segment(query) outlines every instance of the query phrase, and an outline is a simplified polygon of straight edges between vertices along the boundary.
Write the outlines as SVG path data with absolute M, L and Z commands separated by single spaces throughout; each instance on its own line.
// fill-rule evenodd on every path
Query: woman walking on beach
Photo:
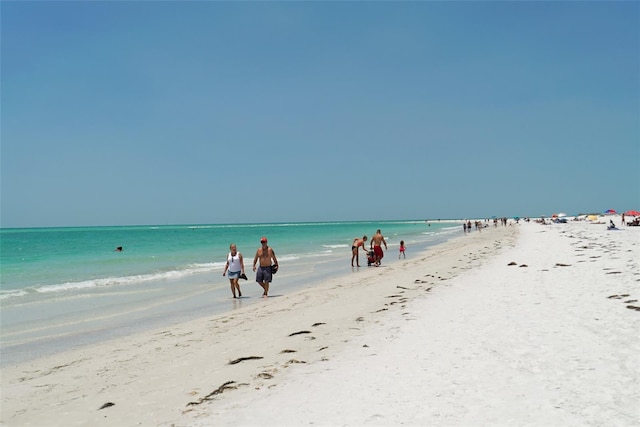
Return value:
M 229 273 L 228 278 L 229 278 L 231 290 L 234 298 L 242 297 L 239 285 L 239 279 L 242 275 L 245 277 L 243 257 L 241 253 L 237 251 L 236 244 L 230 244 L 230 252 L 227 257 L 227 261 L 222 275 L 225 276 L 228 270 Z M 236 297 L 236 289 L 238 295 Z
M 368 239 L 366 235 L 365 235 L 361 238 L 363 239 L 357 238 L 355 238 L 352 244 L 352 254 L 351 265 L 353 268 L 353 262 L 355 258 L 357 267 L 360 267 L 359 262 L 359 248 L 362 247 L 362 248 L 366 253 L 366 250 L 364 246 L 364 244 L 367 240 Z
M 398 256 L 399 260 L 401 256 L 404 258 L 406 258 L 405 252 L 406 248 L 404 241 L 405 240 L 401 240 L 400 242 L 399 253 L 399 258 Z

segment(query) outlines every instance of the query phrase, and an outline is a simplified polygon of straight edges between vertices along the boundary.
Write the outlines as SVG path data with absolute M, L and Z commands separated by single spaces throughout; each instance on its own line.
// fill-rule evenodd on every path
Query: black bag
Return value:
M 271 266 L 271 272 L 272 274 L 276 274 L 278 270 L 278 266 L 279 265 L 275 264 Z

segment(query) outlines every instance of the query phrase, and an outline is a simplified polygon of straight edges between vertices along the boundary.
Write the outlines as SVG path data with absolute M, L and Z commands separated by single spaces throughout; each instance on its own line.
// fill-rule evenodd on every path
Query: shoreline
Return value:
M 430 373 L 432 382 L 456 372 L 446 369 L 447 354 L 435 354 L 431 346 L 414 347 L 405 330 L 418 334 L 439 325 L 442 335 L 448 329 L 438 322 L 458 322 L 458 333 L 472 342 L 467 332 L 476 323 L 490 318 L 496 324 L 491 331 L 498 338 L 502 335 L 500 311 L 486 313 L 486 307 L 473 305 L 484 300 L 483 289 L 500 290 L 494 297 L 504 305 L 524 290 L 509 287 L 513 274 L 522 276 L 528 293 L 536 289 L 537 280 L 575 272 L 576 268 L 540 270 L 534 261 L 543 254 L 531 250 L 522 240 L 521 229 L 527 228 L 526 238 L 534 242 L 541 237 L 529 232 L 545 230 L 556 239 L 566 239 L 573 227 L 526 224 L 492 228 L 457 237 L 410 258 L 356 275 L 332 278 L 325 283 L 223 314 L 176 324 L 157 330 L 58 354 L 2 370 L 2 424 L 7 426 L 28 424 L 39 425 L 255 425 L 344 424 L 422 424 L 427 420 L 402 418 L 394 409 L 393 393 L 367 393 L 366 404 L 377 396 L 388 409 L 376 407 L 380 417 L 375 417 L 358 404 L 357 385 L 368 382 L 357 363 L 365 366 L 383 382 L 370 387 L 390 386 L 401 389 L 403 398 L 410 401 L 427 383 L 410 382 L 412 372 L 398 372 L 399 367 L 415 364 L 417 355 L 425 350 L 430 362 L 443 369 L 439 376 Z M 611 312 L 613 328 L 617 321 L 627 322 L 620 340 L 631 339 L 638 329 L 640 313 L 626 309 Z M 628 363 L 629 385 L 638 383 L 638 366 L 628 359 L 639 344 L 632 342 L 623 352 L 615 341 L 613 351 Z M 333 409 L 330 394 L 352 399 L 351 415 Z M 525 244 L 521 261 L 531 268 L 507 267 L 505 261 Z M 305 397 L 301 390 L 312 391 L 320 398 L 307 402 L 303 410 L 286 400 Z M 529 308 L 534 319 L 537 309 L 547 307 L 549 295 L 543 295 Z M 429 422 L 462 425 L 469 419 L 435 417 Z M 639 254 L 639 247 L 619 247 L 621 258 Z M 429 336 L 427 341 L 447 348 L 448 336 Z M 468 349 L 459 348 L 457 361 L 474 360 Z M 576 321 L 586 315 L 577 308 L 564 320 Z M 622 271 L 625 281 L 637 289 L 637 277 Z M 578 224 L 580 233 L 594 234 L 587 224 Z M 614 300 L 598 295 L 597 302 L 606 306 Z M 478 283 L 473 293 L 464 292 L 475 279 Z M 637 243 L 639 234 L 630 230 L 631 242 Z M 479 395 L 472 395 L 472 406 L 478 406 Z M 333 387 L 353 392 L 344 396 Z M 531 422 L 515 416 L 516 424 Z M 551 247 L 548 252 L 555 255 L 560 247 Z M 457 313 L 458 319 L 447 317 L 449 312 Z M 627 396 L 623 389 L 611 391 Z M 458 406 L 470 403 L 464 397 Z M 527 343 L 521 343 L 525 357 Z M 552 341 L 550 351 L 560 343 Z M 269 410 L 270 404 L 283 410 Z M 497 418 L 493 424 L 509 420 Z M 304 383 L 308 377 L 316 383 Z
M 3 303 L 0 368 L 54 354 L 72 347 L 78 348 L 146 331 L 152 331 L 163 326 L 209 316 L 232 312 L 244 306 L 259 303 L 262 290 L 254 281 L 255 273 L 251 272 L 251 257 L 245 252 L 245 266 L 248 272 L 249 280 L 240 282 L 245 297 L 232 301 L 227 278 L 222 276 L 222 267 L 205 272 L 179 278 L 150 281 L 133 287 L 111 288 L 104 289 L 96 288 L 79 295 L 51 296 L 50 300 L 45 302 L 32 301 L 14 306 Z M 317 255 L 312 259 L 306 258 L 280 259 L 283 268 L 274 279 L 272 290 L 277 295 L 287 295 L 302 289 L 315 286 L 323 281 L 362 271 L 349 267 L 350 250 L 345 246 L 344 250 L 335 250 Z M 441 231 L 411 248 L 416 251 L 426 249 L 457 234 L 451 231 Z M 393 256 L 396 242 L 390 244 L 386 262 L 392 264 L 398 260 Z M 366 263 L 361 253 L 361 269 L 366 269 Z
M 533 224 L 523 226 L 515 248 L 499 251 L 477 268 L 463 272 L 425 298 L 410 299 L 401 313 L 389 311 L 365 333 L 353 339 L 346 350 L 321 364 L 305 365 L 273 387 L 214 402 L 211 414 L 193 425 L 409 425 L 495 426 L 506 425 L 634 426 L 640 424 L 640 344 L 637 339 L 640 328 L 640 229 L 631 229 L 625 234 L 587 224 L 542 226 Z
M 122 386 L 133 382 L 128 378 L 144 378 L 156 392 L 146 390 L 144 394 L 156 395 L 161 401 L 167 399 L 163 394 L 167 386 L 161 378 L 149 371 L 172 371 L 175 378 L 199 376 L 204 373 L 202 380 L 188 386 L 194 391 L 183 391 L 169 399 L 176 404 L 168 410 L 168 404 L 149 412 L 152 418 L 144 418 L 143 423 L 153 425 L 163 419 L 171 419 L 186 409 L 190 393 L 196 396 L 214 385 L 219 386 L 229 380 L 247 384 L 251 379 L 251 362 L 234 365 L 232 371 L 241 371 L 234 380 L 223 375 L 228 361 L 264 352 L 263 346 L 269 346 L 292 333 L 309 328 L 316 323 L 330 324 L 332 328 L 324 334 L 333 338 L 318 355 L 323 357 L 339 348 L 347 338 L 362 327 L 362 322 L 353 323 L 355 319 L 383 306 L 389 300 L 374 289 L 387 287 L 388 276 L 401 267 L 416 265 L 432 270 L 422 260 L 436 257 L 447 263 L 448 259 L 440 254 L 461 247 L 470 240 L 484 239 L 489 233 L 474 233 L 461 235 L 431 248 L 420 255 L 374 268 L 362 268 L 358 273 L 334 277 L 327 282 L 286 295 L 273 297 L 230 312 L 174 324 L 164 328 L 147 331 L 55 354 L 3 369 L 3 391 L 7 391 L 7 385 L 50 383 L 54 373 L 61 378 L 61 384 L 78 375 L 90 378 L 105 377 L 97 383 L 110 383 L 120 395 Z M 99 407 L 108 400 L 118 404 L 123 412 L 114 420 L 115 405 L 107 415 L 113 424 L 131 425 L 127 413 L 140 411 L 111 395 L 112 387 L 94 389 L 91 403 L 75 410 L 83 412 L 93 421 L 101 423 L 102 413 L 94 411 L 93 406 Z M 12 407 L 12 403 L 27 402 L 33 397 L 28 393 L 24 396 L 10 396 L 14 393 L 3 394 L 2 421 L 11 425 L 12 412 L 22 412 Z M 194 368 L 195 373 L 184 367 L 176 369 L 173 365 L 174 360 L 184 360 L 186 364 L 207 365 L 211 359 L 219 366 L 212 372 L 204 368 Z M 27 414 L 41 420 L 50 420 L 45 411 L 27 410 Z M 341 302 L 344 313 L 333 309 L 333 303 Z M 295 359 L 302 360 L 301 349 L 296 349 Z M 76 389 L 66 384 L 67 393 L 73 394 Z M 307 343 L 305 335 L 300 335 L 296 341 Z M 367 286 L 367 298 L 363 298 L 362 286 Z M 343 294 L 346 290 L 353 296 L 348 298 Z M 346 328 L 339 325 L 348 323 L 352 326 Z M 278 354 L 285 348 L 273 350 Z M 100 373 L 95 371 L 98 366 L 102 367 Z M 37 373 L 48 373 L 43 378 Z M 341 319 L 329 320 L 337 316 Z

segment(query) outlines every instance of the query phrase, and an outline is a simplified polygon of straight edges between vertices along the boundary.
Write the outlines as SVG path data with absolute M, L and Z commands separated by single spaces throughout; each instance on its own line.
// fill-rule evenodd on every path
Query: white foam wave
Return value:
M 25 295 L 28 293 L 24 290 L 4 290 L 0 291 L 0 300 L 11 298 L 20 297 Z
M 348 245 L 346 244 L 325 244 L 321 246 L 329 249 L 348 248 Z
M 67 282 L 58 284 L 38 286 L 34 288 L 19 290 L 0 291 L 0 300 L 4 299 L 21 297 L 33 292 L 43 294 L 70 291 L 78 291 L 104 287 L 134 285 L 153 281 L 166 280 L 173 280 L 197 274 L 215 271 L 221 271 L 226 263 L 220 262 L 211 263 L 191 264 L 182 269 L 145 274 L 125 276 L 100 278 L 74 282 Z

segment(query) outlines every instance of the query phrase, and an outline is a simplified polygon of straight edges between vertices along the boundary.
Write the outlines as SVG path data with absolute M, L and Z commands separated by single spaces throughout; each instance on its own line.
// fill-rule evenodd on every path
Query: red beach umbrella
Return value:
M 605 214 L 615 214 L 617 213 L 615 209 L 609 209 L 603 212 Z
M 640 216 L 640 211 L 634 210 L 630 210 L 623 213 L 625 214 L 623 215 L 628 216 Z

